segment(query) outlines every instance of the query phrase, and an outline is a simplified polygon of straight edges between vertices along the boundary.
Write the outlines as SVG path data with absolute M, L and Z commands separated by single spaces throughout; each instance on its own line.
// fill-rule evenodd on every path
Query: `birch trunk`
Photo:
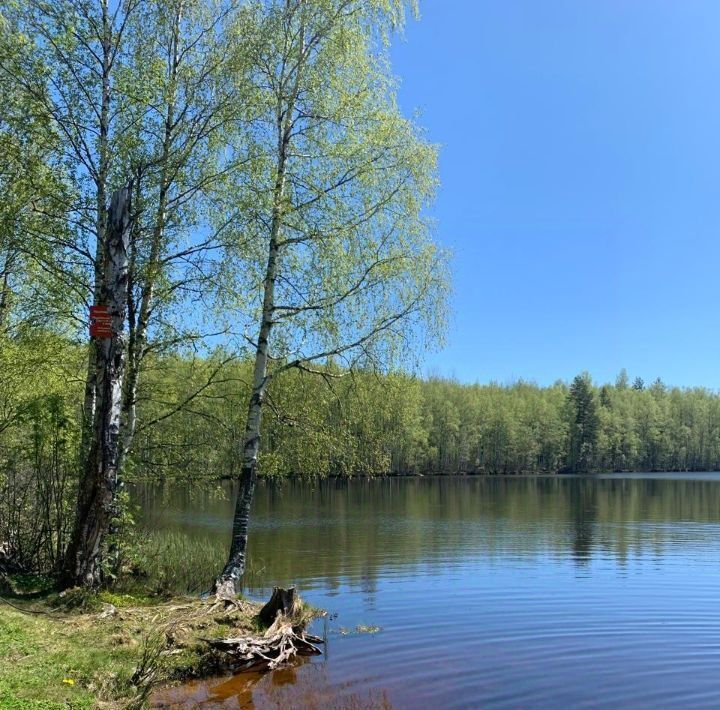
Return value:
M 0 332 L 4 332 L 8 324 L 11 305 L 11 298 L 10 279 L 14 266 L 14 262 L 16 254 L 11 248 L 8 248 L 5 258 L 2 272 L 0 272 L 1 277 L 0 290 Z
M 286 164 L 290 128 L 288 123 L 282 130 L 279 145 L 278 173 L 274 190 L 273 211 L 264 288 L 262 313 L 255 357 L 252 394 L 249 402 L 246 426 L 243 441 L 240 484 L 234 513 L 231 546 L 228 560 L 215 585 L 215 591 L 218 599 L 231 599 L 235 597 L 237 585 L 245 571 L 249 518 L 257 477 L 257 461 L 261 437 L 262 409 L 268 378 L 269 345 L 275 307 L 275 287 L 278 271 L 279 249 L 278 244 L 282 220 L 282 203 L 285 190 Z
M 102 0 L 102 82 L 98 132 L 98 165 L 96 179 L 96 242 L 94 264 L 93 305 L 99 305 L 99 296 L 102 289 L 105 270 L 106 234 L 106 191 L 109 168 L 109 154 L 108 150 L 109 138 L 111 92 L 111 73 L 112 29 L 107 0 Z M 98 383 L 96 378 L 97 372 L 98 351 L 96 342 L 91 340 L 89 348 L 83 410 L 83 425 L 81 435 L 81 460 L 85 460 L 89 453 L 97 394 Z
M 257 461 L 260 443 L 262 418 L 262 407 L 267 385 L 268 347 L 272 326 L 272 317 L 274 309 L 274 294 L 278 263 L 278 249 L 277 245 L 281 215 L 276 208 L 273 222 L 264 289 L 263 308 L 254 366 L 253 387 L 248 409 L 247 419 L 243 442 L 240 486 L 237 496 L 233 522 L 231 546 L 228 560 L 221 574 L 216 581 L 215 589 L 217 597 L 221 599 L 231 599 L 235 597 L 237 584 L 245 571 L 249 518 L 257 477 Z M 280 189 L 284 183 L 284 174 Z
M 97 365 L 96 369 L 97 395 L 91 438 L 78 498 L 78 506 L 72 538 L 65 557 L 63 580 L 64 584 L 91 586 L 100 582 L 102 545 L 116 511 L 116 497 L 120 443 L 121 400 L 125 365 L 125 335 L 124 330 L 127 296 L 128 246 L 130 231 L 130 214 L 131 186 L 116 191 L 113 195 L 108 215 L 107 230 L 107 247 L 105 257 L 105 277 L 101 296 L 112 317 L 112 337 L 97 341 Z
M 233 599 L 236 595 L 237 584 L 244 574 L 246 563 L 246 553 L 250 512 L 257 478 L 257 460 L 260 446 L 263 402 L 265 397 L 268 381 L 269 345 L 275 311 L 275 287 L 278 276 L 280 256 L 280 242 L 284 213 L 288 156 L 293 132 L 293 115 L 300 89 L 306 55 L 305 26 L 304 18 L 301 12 L 296 61 L 294 74 L 281 75 L 276 117 L 277 135 L 277 162 L 275 182 L 273 188 L 272 210 L 267 264 L 265 273 L 262 311 L 256 348 L 252 389 L 242 447 L 241 474 L 234 515 L 231 544 L 228 560 L 215 585 L 215 592 L 218 599 Z M 299 7 L 304 10 L 302 0 Z

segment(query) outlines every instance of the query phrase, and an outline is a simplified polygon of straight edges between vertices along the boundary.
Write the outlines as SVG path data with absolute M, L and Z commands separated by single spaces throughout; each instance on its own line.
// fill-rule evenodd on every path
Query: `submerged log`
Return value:
M 294 586 L 287 589 L 278 587 L 274 587 L 272 596 L 259 613 L 260 620 L 266 625 L 270 625 L 274 623 L 279 613 L 283 616 L 290 618 L 296 616 L 300 609 L 300 601 Z

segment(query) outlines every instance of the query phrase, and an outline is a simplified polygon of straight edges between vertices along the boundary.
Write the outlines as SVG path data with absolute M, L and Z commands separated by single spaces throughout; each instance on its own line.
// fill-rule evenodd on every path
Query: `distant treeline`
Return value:
M 497 474 L 630 470 L 715 470 L 720 468 L 720 395 L 709 390 L 669 388 L 658 379 L 647 387 L 638 377 L 632 385 L 623 371 L 614 384 L 594 385 L 587 374 L 578 375 L 571 384 L 559 382 L 547 388 L 528 383 L 471 385 L 440 379 L 423 380 L 405 375 L 380 376 L 367 372 L 324 378 L 297 371 L 274 383 L 262 441 L 261 472 L 267 476 L 280 476 L 492 473 Z M 243 401 L 251 370 L 247 363 L 233 365 L 187 409 L 150 427 L 138 438 L 132 460 L 137 474 L 232 476 L 237 472 L 237 455 L 230 442 L 237 440 L 227 428 L 244 426 L 237 403 Z M 210 362 L 192 367 L 187 360 L 164 363 L 146 387 L 146 409 L 154 410 L 153 400 L 168 396 L 179 403 L 206 380 Z M 146 410 L 147 421 L 158 416 Z
M 268 397 L 260 463 L 261 475 L 284 477 L 482 473 L 502 474 L 626 470 L 720 470 L 720 395 L 709 390 L 668 388 L 659 379 L 647 387 L 639 378 L 631 384 L 623 371 L 614 384 L 594 385 L 587 374 L 545 388 L 529 383 L 471 385 L 435 378 L 423 380 L 403 374 L 381 375 L 363 371 L 347 375 L 330 364 L 323 375 L 293 370 L 273 383 Z M 219 353 L 213 357 L 167 356 L 153 360 L 140 387 L 138 430 L 125 470 L 126 477 L 233 477 L 239 472 L 238 434 L 243 428 L 252 364 Z M 0 345 L 0 366 L 6 375 L 0 383 L 0 470 L 9 475 L 52 474 L 53 486 L 72 481 L 78 457 L 83 350 L 56 337 L 34 335 L 25 339 L 4 339 Z

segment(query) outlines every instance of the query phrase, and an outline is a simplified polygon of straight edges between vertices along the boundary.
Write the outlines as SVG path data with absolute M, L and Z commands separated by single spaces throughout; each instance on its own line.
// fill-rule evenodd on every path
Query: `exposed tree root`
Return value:
M 245 611 L 250 607 L 240 599 L 228 597 L 221 597 L 216 595 L 210 598 L 209 605 L 206 609 L 206 614 L 214 614 L 220 611 L 228 613 L 241 612 Z
M 275 587 L 271 598 L 259 613 L 260 620 L 271 624 L 263 636 L 250 636 L 218 639 L 206 638 L 200 639 L 222 654 L 220 664 L 227 669 L 235 672 L 251 669 L 274 669 L 286 663 L 297 655 L 319 655 L 321 651 L 316 644 L 322 643 L 322 639 L 306 634 L 304 630 L 306 619 L 302 619 L 302 605 L 294 587 L 289 589 Z M 228 601 L 236 600 L 218 599 L 212 609 Z
M 224 655 L 223 664 L 226 668 L 235 672 L 244 670 L 265 668 L 271 670 L 279 667 L 298 655 L 318 655 L 322 653 L 316 644 L 322 643 L 322 639 L 306 634 L 301 630 L 293 627 L 292 623 L 279 615 L 276 621 L 263 636 L 216 639 L 202 638 L 204 642 Z

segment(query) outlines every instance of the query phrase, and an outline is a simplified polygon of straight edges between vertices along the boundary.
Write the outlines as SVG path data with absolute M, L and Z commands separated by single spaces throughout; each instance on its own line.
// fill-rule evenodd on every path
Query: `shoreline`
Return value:
M 110 708 L 143 707 L 150 694 L 160 688 L 219 673 L 217 654 L 201 639 L 260 634 L 264 629 L 257 617 L 262 603 L 241 600 L 237 608 L 226 611 L 214 611 L 209 603 L 190 597 L 177 597 L 159 602 L 132 596 L 102 592 L 93 610 L 77 611 L 52 606 L 45 601 L 26 601 L 21 598 L 0 596 L 0 708 L 84 708 L 99 707 Z
M 294 482 L 345 481 L 372 481 L 376 480 L 438 478 L 448 479 L 479 478 L 509 479 L 514 478 L 541 478 L 572 477 L 591 478 L 599 476 L 636 474 L 650 475 L 655 474 L 686 474 L 711 473 L 720 474 L 720 468 L 716 469 L 700 468 L 696 469 L 661 469 L 635 470 L 557 471 L 483 472 L 444 473 L 440 472 L 416 473 L 395 473 L 371 475 L 346 476 L 340 475 L 296 476 L 276 477 L 258 475 L 258 483 L 266 485 Z M 234 482 L 238 480 L 235 476 L 224 475 L 211 477 L 190 477 L 182 476 L 169 476 L 162 478 L 137 477 L 126 481 L 126 485 L 157 483 L 168 483 L 180 481 L 192 483 L 215 483 Z

